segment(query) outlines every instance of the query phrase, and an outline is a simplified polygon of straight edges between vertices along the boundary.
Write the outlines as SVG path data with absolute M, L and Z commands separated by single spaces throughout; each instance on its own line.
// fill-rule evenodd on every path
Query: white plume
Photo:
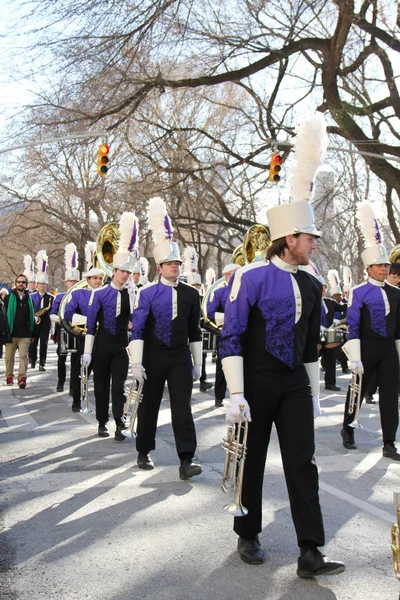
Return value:
M 46 250 L 42 249 L 37 253 L 36 258 L 36 265 L 37 273 L 47 273 L 48 261 L 48 256 Z
M 70 243 L 65 246 L 65 266 L 66 270 L 69 270 L 78 269 L 78 262 L 79 262 L 76 245 L 74 243 Z
M 140 267 L 141 276 L 146 278 L 148 277 L 149 265 L 147 258 L 143 257 L 141 257 L 138 262 Z
M 34 273 L 34 262 L 31 256 L 29 255 L 25 255 L 23 261 L 24 267 L 24 271 L 27 273 Z
M 165 203 L 160 197 L 154 197 L 149 200 L 148 207 L 148 218 L 149 226 L 152 231 L 153 236 L 153 240 L 156 245 L 166 240 L 172 240 L 172 234 L 173 230 L 167 211 Z
M 208 268 L 206 272 L 206 286 L 208 290 L 215 282 L 216 280 L 216 274 L 214 269 L 212 268 Z
M 343 269 L 343 284 L 344 288 L 350 288 L 352 285 L 352 275 L 350 267 L 346 266 L 344 266 Z
M 96 249 L 96 243 L 93 241 L 87 241 L 85 245 L 85 256 L 86 270 L 90 269 L 93 263 L 93 259 L 94 253 Z
M 196 251 L 194 247 L 186 247 L 184 251 L 184 266 L 183 271 L 190 273 L 196 273 L 198 268 L 198 256 Z
M 365 242 L 366 247 L 381 245 L 383 241 L 382 236 L 372 203 L 368 201 L 365 201 L 358 203 L 358 213 L 357 215 L 360 225 Z
M 319 111 L 303 122 L 302 122 L 298 129 L 297 135 L 294 140 L 295 164 L 292 170 L 291 179 L 291 196 L 294 201 L 303 200 L 309 200 L 312 192 L 312 184 L 318 168 L 323 162 L 328 143 L 328 137 L 326 129 L 326 124 L 323 116 Z
M 120 234 L 119 244 L 118 248 L 118 252 L 132 252 L 137 251 L 138 243 L 138 220 L 133 212 L 123 212 L 120 218 L 119 226 Z
M 331 293 L 337 293 L 338 289 L 340 289 L 340 280 L 338 272 L 336 269 L 331 269 L 330 271 L 329 269 L 327 276 L 329 287 Z

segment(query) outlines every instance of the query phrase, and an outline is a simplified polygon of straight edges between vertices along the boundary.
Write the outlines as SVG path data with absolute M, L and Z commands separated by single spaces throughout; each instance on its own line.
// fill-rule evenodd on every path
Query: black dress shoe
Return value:
M 39 365 L 39 371 L 45 372 L 46 370 L 44 366 L 43 365 Z
M 346 449 L 350 450 L 354 450 L 357 449 L 354 438 L 354 431 L 350 432 L 342 428 L 341 432 L 341 436 L 343 440 L 343 445 Z
M 246 563 L 255 565 L 264 563 L 264 552 L 259 541 L 258 535 L 250 539 L 246 539 L 239 536 L 237 549 L 241 559 Z
M 351 370 L 347 368 L 343 368 L 345 369 L 342 369 L 342 373 L 345 374 L 351 374 Z
M 208 382 L 200 382 L 200 391 L 202 392 L 206 392 L 213 387 L 213 384 Z
M 368 404 L 376 404 L 377 402 L 371 394 L 366 394 L 365 397 L 365 402 Z
M 81 406 L 80 402 L 79 404 L 77 403 L 73 403 L 71 409 L 72 407 L 72 412 L 74 412 L 76 413 L 81 411 Z
M 216 398 L 215 403 L 215 407 L 223 407 L 224 405 L 223 400 L 217 400 Z
M 64 390 L 64 386 L 60 384 L 58 384 L 56 390 L 58 392 L 63 392 Z
M 127 428 L 123 425 L 118 424 L 116 427 L 114 438 L 114 440 L 119 442 L 127 440 L 126 439 L 122 432 L 125 429 Z
M 202 469 L 200 464 L 193 463 L 191 459 L 186 459 L 181 462 L 179 469 L 179 475 L 180 479 L 185 480 L 194 476 L 198 475 L 202 473 Z
M 341 573 L 345 570 L 345 565 L 339 561 L 333 561 L 321 553 L 317 548 L 306 552 L 303 556 L 298 559 L 298 563 L 297 576 L 304 578 L 309 578 L 322 575 L 333 575 Z
M 30 362 L 30 366 L 31 368 L 35 368 L 35 366 L 36 366 L 34 362 Z
M 138 453 L 137 462 L 139 468 L 146 470 L 150 470 L 154 469 L 154 463 L 151 458 L 149 454 L 142 453 Z
M 341 388 L 335 385 L 325 385 L 325 390 L 336 391 L 341 391 Z
M 107 425 L 103 424 L 99 424 L 98 429 L 98 436 L 101 437 L 109 437 L 110 435 Z
M 383 446 L 382 452 L 383 450 L 383 457 L 389 458 L 396 461 L 400 460 L 400 455 L 397 451 L 396 446 L 392 443 L 388 443 Z

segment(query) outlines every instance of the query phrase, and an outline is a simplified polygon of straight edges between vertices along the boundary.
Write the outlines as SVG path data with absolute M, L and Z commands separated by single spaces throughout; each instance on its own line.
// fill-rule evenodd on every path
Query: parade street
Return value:
M 230 599 L 279 600 L 397 600 L 400 586 L 394 574 L 390 544 L 391 523 L 396 520 L 392 493 L 400 490 L 400 464 L 382 457 L 378 404 L 362 406 L 360 421 L 364 428 L 356 431 L 357 451 L 345 451 L 340 436 L 344 397 L 350 375 L 337 377 L 343 392 L 322 394 L 322 416 L 316 420 L 316 459 L 320 473 L 320 495 L 326 533 L 325 554 L 346 564 L 344 574 L 307 580 L 296 577 L 298 550 L 290 513 L 277 438 L 273 431 L 264 483 L 264 523 L 260 538 L 268 557 L 264 565 L 250 566 L 241 561 L 236 551 L 237 536 L 232 532 L 233 518 L 222 510 L 228 499 L 220 490 L 224 458 L 220 440 L 226 435 L 225 408 L 214 408 L 213 390 L 200 394 L 198 382 L 194 385 L 193 410 L 198 437 L 197 458 L 204 472 L 191 480 L 180 481 L 171 424 L 167 390 L 160 411 L 156 450 L 152 454 L 156 467 L 153 471 L 138 470 L 134 440 L 117 443 L 113 438 L 114 423 L 110 421 L 111 438 L 98 438 L 95 414 L 73 413 L 67 387 L 63 393 L 56 393 L 56 348 L 51 344 L 45 372 L 28 369 L 28 389 L 0 386 L 1 430 L 1 559 L 0 596 L 1 600 L 71 599 L 106 600 L 226 600 Z M 208 362 L 209 381 L 214 380 L 214 365 Z M 0 375 L 4 383 L 4 364 L 2 360 Z M 90 382 L 90 399 L 92 407 L 94 398 Z

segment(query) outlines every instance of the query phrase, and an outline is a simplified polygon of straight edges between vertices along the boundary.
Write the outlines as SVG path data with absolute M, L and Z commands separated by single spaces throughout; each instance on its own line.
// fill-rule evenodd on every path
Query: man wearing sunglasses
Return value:
M 28 282 L 25 274 L 19 274 L 15 280 L 15 287 L 12 291 L 5 299 L 5 303 L 10 332 L 10 342 L 6 344 L 5 362 L 6 366 L 6 385 L 13 385 L 14 377 L 14 369 L 15 355 L 17 348 L 19 355 L 18 384 L 21 389 L 26 387 L 28 359 L 28 351 L 31 338 L 33 334 L 34 322 L 34 310 L 32 301 L 27 290 Z

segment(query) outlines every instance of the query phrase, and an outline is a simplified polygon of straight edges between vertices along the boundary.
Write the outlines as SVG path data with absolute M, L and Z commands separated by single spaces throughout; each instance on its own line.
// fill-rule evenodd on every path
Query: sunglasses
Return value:
M 22 284 L 27 285 L 27 281 L 19 280 L 17 280 L 16 283 L 18 284 Z

